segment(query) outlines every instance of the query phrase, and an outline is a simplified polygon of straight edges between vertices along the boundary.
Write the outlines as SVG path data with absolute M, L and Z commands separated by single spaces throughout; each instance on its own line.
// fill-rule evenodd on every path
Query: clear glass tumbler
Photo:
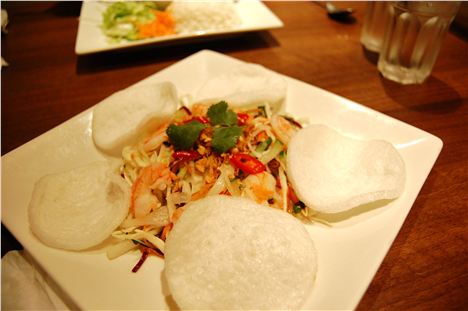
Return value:
M 366 12 L 361 34 L 360 40 L 366 49 L 375 52 L 379 53 L 381 48 L 382 43 L 385 32 L 386 24 L 390 16 L 388 10 L 389 3 L 385 1 L 372 1 L 367 3 Z
M 420 1 L 403 1 L 401 2 L 392 2 L 389 8 L 390 20 L 387 25 L 378 63 L 378 69 L 385 78 L 404 84 L 420 84 L 430 75 L 434 64 L 436 60 L 444 37 L 460 6 L 460 1 L 438 1 L 434 2 Z

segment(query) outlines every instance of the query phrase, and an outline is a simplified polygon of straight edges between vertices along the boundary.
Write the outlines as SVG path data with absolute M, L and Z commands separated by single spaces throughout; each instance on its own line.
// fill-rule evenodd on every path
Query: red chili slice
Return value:
M 254 174 L 260 173 L 266 170 L 266 168 L 264 164 L 260 161 L 254 157 L 247 154 L 238 153 L 231 156 L 230 161 L 234 166 L 240 169 L 245 173 Z
M 294 190 L 290 185 L 288 188 L 288 195 L 289 199 L 294 203 L 292 204 L 296 204 L 301 201 L 299 199 L 297 196 Z
M 187 161 L 199 159 L 201 156 L 197 151 L 191 150 L 181 150 L 179 151 L 175 151 L 172 155 L 172 157 L 176 160 L 187 160 Z
M 238 125 L 240 125 L 241 126 L 246 124 L 249 118 L 249 115 L 246 113 L 237 113 L 237 117 Z

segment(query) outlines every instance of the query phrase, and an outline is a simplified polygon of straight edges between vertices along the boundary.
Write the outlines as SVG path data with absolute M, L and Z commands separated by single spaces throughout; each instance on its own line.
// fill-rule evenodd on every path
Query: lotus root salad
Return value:
M 258 203 L 282 210 L 302 219 L 311 219 L 310 211 L 306 207 L 297 197 L 287 178 L 285 161 L 288 143 L 291 137 L 301 128 L 301 124 L 291 118 L 272 113 L 268 105 L 232 109 L 224 100 L 214 104 L 194 104 L 190 109 L 184 106 L 177 110 L 172 119 L 135 145 L 125 147 L 122 152 L 121 176 L 131 185 L 131 194 L 129 214 L 113 236 L 123 241 L 109 249 L 108 256 L 113 258 L 137 246 L 143 251 L 142 260 L 149 254 L 163 256 L 165 238 L 184 211 L 185 204 L 211 195 L 220 194 L 250 198 Z

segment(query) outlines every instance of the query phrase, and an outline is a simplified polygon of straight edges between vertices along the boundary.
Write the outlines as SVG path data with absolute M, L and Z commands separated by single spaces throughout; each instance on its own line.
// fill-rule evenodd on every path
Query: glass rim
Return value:
M 461 1 L 393 1 L 392 0 L 391 5 L 406 12 L 410 11 L 417 14 L 429 16 L 441 15 L 454 16 L 456 15 L 461 5 Z M 452 4 L 451 10 L 444 12 L 439 12 L 435 11 L 429 12 L 425 10 L 418 9 L 414 7 L 410 8 L 408 7 L 412 2 L 412 4 L 417 3 L 437 3 Z

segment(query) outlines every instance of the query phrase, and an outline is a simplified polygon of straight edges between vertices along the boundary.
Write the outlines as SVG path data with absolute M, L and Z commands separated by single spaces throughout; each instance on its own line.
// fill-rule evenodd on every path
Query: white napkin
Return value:
M 57 310 L 46 290 L 47 285 L 42 276 L 38 271 L 33 263 L 23 251 L 9 251 L 1 260 L 2 265 L 1 302 L 1 310 Z

